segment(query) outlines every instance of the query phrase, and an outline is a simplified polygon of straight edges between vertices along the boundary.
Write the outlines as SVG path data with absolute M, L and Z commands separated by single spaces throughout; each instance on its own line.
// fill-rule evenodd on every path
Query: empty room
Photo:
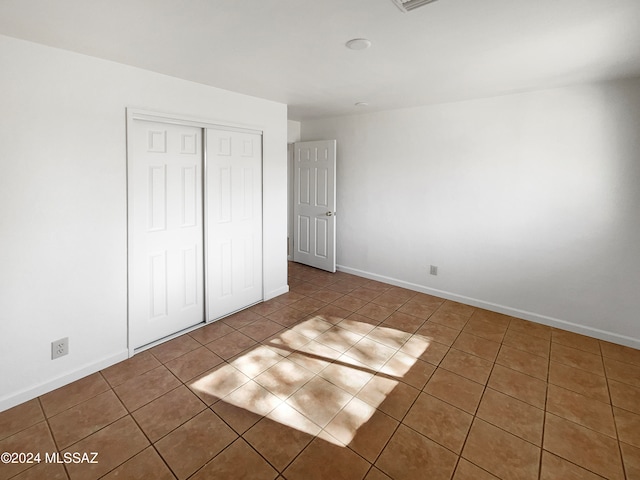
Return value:
M 2 0 L 0 4 L 0 335 L 0 479 L 485 480 L 640 479 L 640 28 L 640 3 L 636 0 L 218 0 L 183 2 L 172 0 Z

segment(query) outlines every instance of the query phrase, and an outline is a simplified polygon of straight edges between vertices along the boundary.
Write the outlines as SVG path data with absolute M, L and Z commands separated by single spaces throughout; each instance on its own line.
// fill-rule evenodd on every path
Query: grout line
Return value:
M 20 427 L 19 430 L 14 431 L 10 434 L 6 435 L 6 431 L 1 434 L 6 436 L 0 437 L 0 442 L 8 439 L 18 434 L 23 432 L 28 429 L 33 427 L 38 424 L 41 423 L 47 419 L 42 406 L 40 399 L 41 396 L 39 396 L 27 401 L 12 408 L 17 408 L 15 407 L 21 406 L 31 401 L 36 400 L 43 418 L 36 421 L 35 422 L 24 427 Z M 0 413 L 0 415 L 5 412 L 4 411 Z M 9 409 L 5 411 L 12 410 Z
M 112 469 L 110 472 L 118 468 L 144 451 L 149 447 L 153 448 L 160 459 L 164 463 L 175 478 L 178 478 L 177 474 L 173 470 L 171 467 L 157 449 L 155 444 L 149 437 L 145 431 L 135 418 L 132 413 L 127 410 L 129 415 L 140 431 L 145 437 L 150 444 L 142 450 Z M 195 417 L 198 413 L 186 421 L 182 424 L 180 426 Z M 176 429 L 172 429 L 167 435 L 175 430 Z M 156 442 L 158 441 L 165 436 L 159 438 Z M 164 395 L 171 392 L 166 392 Z M 179 385 L 176 389 L 181 387 Z M 108 471 L 105 475 L 109 473 Z M 170 391 L 174 391 L 174 389 Z
M 471 430 L 476 420 L 478 411 L 482 402 L 484 398 L 485 393 L 488 387 L 488 384 L 494 369 L 499 352 L 502 347 L 502 343 L 501 341 L 496 357 L 493 362 L 482 392 L 475 410 L 472 416 L 472 420 L 466 433 L 465 438 L 461 447 L 458 456 L 454 470 L 454 474 L 457 469 L 460 462 L 460 459 L 464 458 L 474 465 L 476 464 L 462 456 L 470 435 L 471 434 Z M 484 471 L 488 471 L 483 468 L 476 465 L 476 466 Z M 509 320 L 509 325 L 511 322 Z M 468 324 L 468 320 L 466 325 Z M 506 335 L 506 329 L 505 332 Z
M 286 467 L 281 471 L 274 465 L 253 446 L 248 440 L 244 438 L 244 434 L 239 436 L 239 439 L 241 439 L 255 452 L 270 466 L 277 472 L 277 475 L 282 475 L 282 471 L 287 468 Z M 259 423 L 262 419 L 255 424 L 244 433 L 248 433 L 253 427 Z M 268 417 L 264 416 L 263 419 Z M 211 459 L 208 463 L 214 459 Z M 232 444 L 236 442 L 234 441 Z
M 627 469 L 625 462 L 621 444 L 622 442 L 620 438 L 618 426 L 618 422 L 617 422 L 610 390 L 609 385 L 609 378 L 606 376 L 607 388 L 608 391 L 612 417 L 613 417 L 614 429 L 615 429 L 618 448 L 623 472 L 626 478 L 628 478 Z
M 549 339 L 549 355 L 547 359 L 547 374 L 545 392 L 545 396 L 543 412 L 543 419 L 541 437 L 541 449 L 540 453 L 538 475 L 538 479 L 541 480 L 542 476 L 542 465 L 544 450 L 545 433 L 546 425 L 547 413 L 548 415 L 547 407 L 549 392 L 550 381 L 551 358 L 551 345 L 553 342 L 553 332 Z
M 42 406 L 41 396 L 37 397 L 39 405 L 42 411 L 44 418 L 50 436 L 52 440 L 57 452 L 59 453 L 62 451 L 59 447 L 50 425 L 49 421 L 49 417 L 45 413 L 43 405 Z M 67 464 L 63 464 L 63 466 L 68 480 L 70 476 L 68 469 Z M 33 465 L 33 466 L 23 471 L 31 470 L 30 469 L 35 467 L 37 465 Z M 61 413 L 63 412 L 58 412 Z

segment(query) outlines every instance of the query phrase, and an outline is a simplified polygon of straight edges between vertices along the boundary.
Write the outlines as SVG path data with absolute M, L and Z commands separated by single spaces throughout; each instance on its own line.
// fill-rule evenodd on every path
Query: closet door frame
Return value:
M 207 155 L 206 130 L 211 129 L 243 133 L 256 134 L 263 137 L 263 130 L 260 126 L 236 124 L 222 120 L 213 120 L 127 107 L 126 111 L 127 155 L 127 291 L 127 342 L 130 358 L 135 354 L 188 332 L 195 330 L 215 320 L 209 318 L 209 304 L 207 300 L 208 288 L 208 255 L 207 251 L 208 231 L 208 222 L 206 209 L 208 192 L 206 176 L 207 170 Z M 130 324 L 132 320 L 131 315 L 130 283 L 131 279 L 132 231 L 129 224 L 130 219 L 133 218 L 132 204 L 129 200 L 132 186 L 130 180 L 132 173 L 133 146 L 129 139 L 133 138 L 134 120 L 139 120 L 203 128 L 203 184 L 202 193 L 203 197 L 204 263 L 204 299 L 205 322 L 181 331 L 139 348 L 134 348 L 131 339 L 131 331 Z M 262 250 L 262 298 L 264 299 L 264 231 L 263 227 L 261 240 Z M 264 187 L 261 191 L 262 199 L 262 208 L 264 208 Z M 262 147 L 262 163 L 264 160 L 264 153 Z M 264 163 L 261 171 L 264 176 Z

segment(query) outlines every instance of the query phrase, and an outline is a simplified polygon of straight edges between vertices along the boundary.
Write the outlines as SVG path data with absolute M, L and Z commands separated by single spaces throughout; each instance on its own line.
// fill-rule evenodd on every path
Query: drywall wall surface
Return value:
M 264 289 L 266 299 L 287 291 L 286 241 L 287 217 L 287 130 L 286 105 L 234 93 L 98 59 L 0 36 L 0 155 L 1 166 L 0 183 L 0 335 L 7 341 L 0 354 L 0 410 L 127 357 L 127 260 L 126 107 L 181 115 L 262 130 L 264 150 Z M 51 361 L 50 342 L 68 336 L 70 355 Z
M 301 137 L 301 123 L 298 121 L 288 120 L 287 125 L 288 132 L 287 139 L 287 143 L 292 143 L 299 142 Z
M 302 122 L 302 140 L 338 139 L 337 189 L 337 259 L 341 269 L 391 281 L 499 311 L 640 347 L 640 214 L 640 79 L 578 86 L 455 103 Z M 430 264 L 438 266 L 438 276 L 429 275 Z

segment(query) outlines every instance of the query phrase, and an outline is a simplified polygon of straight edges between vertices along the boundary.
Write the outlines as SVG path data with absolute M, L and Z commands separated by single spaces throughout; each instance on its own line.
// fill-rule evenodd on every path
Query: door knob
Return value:
M 330 212 L 326 212 L 326 216 L 333 216 L 333 212 L 329 211 Z

